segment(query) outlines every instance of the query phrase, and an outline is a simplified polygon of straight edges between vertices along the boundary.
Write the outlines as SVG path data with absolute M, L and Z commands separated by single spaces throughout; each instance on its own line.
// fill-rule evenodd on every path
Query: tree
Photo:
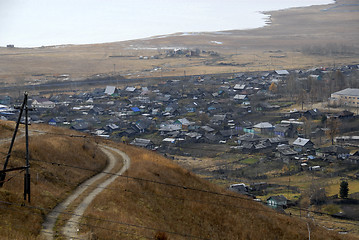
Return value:
M 305 136 L 307 138 L 309 138 L 311 133 L 312 125 L 311 121 L 306 118 L 307 117 L 301 116 L 303 117 L 299 118 L 299 121 L 303 122 L 303 125 L 302 126 L 298 128 L 298 132 L 299 132 Z
M 301 108 L 303 111 L 303 105 L 306 100 L 307 96 L 307 92 L 303 89 L 299 90 L 298 89 L 297 99 L 297 103 L 300 104 L 301 104 Z
M 296 76 L 292 74 L 291 74 L 287 80 L 286 83 L 286 90 L 288 95 L 289 93 L 289 95 L 292 101 L 293 98 L 293 95 L 296 94 L 298 89 L 297 88 L 296 80 Z
M 209 123 L 210 120 L 207 114 L 206 113 L 203 113 L 199 114 L 198 118 L 202 125 L 204 125 L 208 123 Z
M 122 136 L 121 138 L 121 142 L 127 144 L 129 140 L 130 139 L 126 136 Z
M 336 92 L 337 90 L 341 90 L 345 88 L 346 84 L 346 80 L 343 73 L 339 70 L 338 70 L 334 72 L 334 80 L 335 88 Z
M 340 120 L 339 120 L 336 118 L 330 118 L 326 120 L 327 124 L 327 129 L 326 134 L 331 141 L 333 146 L 334 143 L 334 138 L 339 134 Z
M 317 205 L 325 203 L 325 202 L 327 199 L 325 185 L 317 182 L 312 182 L 309 189 L 309 195 L 310 203 L 313 204 Z
M 272 82 L 269 88 L 269 89 L 272 93 L 276 93 L 277 91 L 277 85 L 273 82 Z
M 347 198 L 348 196 L 349 189 L 348 184 L 348 182 L 346 181 L 342 181 L 340 185 L 340 193 L 339 191 L 340 198 Z
M 326 115 L 322 115 L 321 120 L 321 124 L 324 125 L 325 121 L 326 123 L 327 117 Z

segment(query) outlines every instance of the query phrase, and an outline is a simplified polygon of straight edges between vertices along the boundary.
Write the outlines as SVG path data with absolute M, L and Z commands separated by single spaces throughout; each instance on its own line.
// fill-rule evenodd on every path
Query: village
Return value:
M 205 178 L 227 187 L 231 190 L 253 197 L 276 207 L 303 206 L 303 193 L 312 188 L 316 188 L 315 195 L 309 195 L 309 204 L 324 202 L 335 200 L 334 194 L 338 190 L 329 190 L 332 186 L 326 186 L 329 193 L 319 194 L 324 185 L 308 185 L 304 187 L 293 179 L 312 177 L 312 182 L 324 182 L 328 179 L 336 179 L 335 186 L 339 180 L 356 181 L 359 177 L 359 131 L 358 127 L 359 87 L 355 80 L 358 76 L 358 64 L 339 68 L 317 68 L 306 70 L 279 70 L 271 72 L 235 73 L 231 76 L 215 77 L 210 75 L 190 76 L 179 79 L 160 81 L 154 85 L 131 85 L 120 87 L 112 85 L 87 91 L 75 91 L 68 93 L 37 93 L 29 96 L 34 110 L 30 114 L 29 121 L 68 128 L 156 151 Z M 1 120 L 16 120 L 17 116 L 15 108 L 10 107 L 21 101 L 21 95 L 19 98 L 3 95 L 0 99 Z M 353 214 L 351 207 L 340 212 L 342 216 L 358 220 L 359 216 Z M 318 200 L 318 194 L 325 197 Z M 358 199 L 357 195 L 351 197 Z

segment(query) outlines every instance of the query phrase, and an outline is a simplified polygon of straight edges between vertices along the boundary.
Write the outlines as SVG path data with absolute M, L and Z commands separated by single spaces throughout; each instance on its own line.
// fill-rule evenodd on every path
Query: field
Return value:
M 271 24 L 262 28 L 249 30 L 191 34 L 184 36 L 180 34 L 170 35 L 164 38 L 153 38 L 129 41 L 90 45 L 78 45 L 52 46 L 26 49 L 12 48 L 0 48 L 0 86 L 22 85 L 26 84 L 35 85 L 51 81 L 69 82 L 97 75 L 111 76 L 119 74 L 127 78 L 173 76 L 178 76 L 215 73 L 228 73 L 258 71 L 270 71 L 276 69 L 305 69 L 322 66 L 326 67 L 358 63 L 359 49 L 358 43 L 359 35 L 358 22 L 359 18 L 357 0 L 338 0 L 334 5 L 316 6 L 271 12 Z M 199 56 L 187 57 L 183 55 L 168 57 L 167 50 L 176 48 L 200 50 Z M 354 4 L 351 8 L 346 4 Z M 217 55 L 209 54 L 216 51 Z M 214 41 L 223 43 L 217 45 Z

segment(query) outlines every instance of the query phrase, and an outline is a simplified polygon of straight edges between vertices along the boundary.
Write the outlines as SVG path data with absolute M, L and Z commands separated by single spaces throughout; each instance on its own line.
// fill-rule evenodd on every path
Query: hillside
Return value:
M 82 182 L 91 176 L 97 171 L 101 171 L 104 167 L 106 163 L 106 159 L 103 153 L 97 149 L 96 143 L 85 138 L 80 138 L 70 137 L 71 134 L 79 134 L 72 131 L 67 131 L 39 125 L 30 125 L 30 142 L 29 149 L 30 153 L 31 195 L 31 205 L 23 200 L 23 172 L 17 171 L 7 173 L 6 180 L 8 180 L 0 190 L 0 217 L 3 222 L 0 228 L 0 233 L 1 239 L 35 239 L 41 229 L 41 225 L 44 215 L 57 204 L 60 202 Z M 14 146 L 12 155 L 9 162 L 8 168 L 23 166 L 25 165 L 25 142 L 21 132 L 20 132 Z M 4 160 L 9 146 L 9 142 L 1 142 L 4 138 L 1 130 L 0 143 L 0 161 L 1 169 L 3 168 Z M 12 122 L 6 122 L 0 121 L 0 129 L 10 129 L 16 125 Z M 61 165 L 73 165 L 95 170 L 91 171 L 73 168 L 66 168 Z M 28 204 L 28 207 L 19 207 L 23 203 Z M 19 127 L 23 133 L 23 127 Z
M 110 186 L 100 197 L 96 198 L 91 207 L 87 210 L 84 225 L 82 232 L 99 239 L 152 239 L 156 233 L 163 233 L 171 239 L 306 239 L 308 235 L 308 221 L 311 232 L 311 239 L 340 239 L 344 238 L 320 227 L 306 218 L 300 218 L 280 214 L 263 205 L 241 195 L 235 195 L 199 178 L 190 172 L 176 165 L 171 161 L 155 153 L 129 146 L 120 146 L 120 149 L 128 154 L 132 160 L 130 171 Z M 345 239 L 351 239 L 347 235 Z
M 311 233 L 311 239 L 351 239 L 347 236 L 344 238 L 332 232 L 325 230 L 306 218 L 300 219 L 294 216 L 283 215 L 244 196 L 231 193 L 198 177 L 156 153 L 126 145 L 80 137 L 76 132 L 39 125 L 31 125 L 30 152 L 32 182 L 31 205 L 22 200 L 23 175 L 16 172 L 7 175 L 7 179 L 12 178 L 0 190 L 0 215 L 4 223 L 0 228 L 1 239 L 37 239 L 45 214 L 57 204 L 65 199 L 75 187 L 97 171 L 103 170 L 106 160 L 104 154 L 96 150 L 98 143 L 117 148 L 128 154 L 132 160 L 130 170 L 105 189 L 88 208 L 81 222 L 82 227 L 80 233 L 83 238 L 100 239 L 153 239 L 156 233 L 174 239 L 307 239 L 309 226 Z M 10 162 L 9 167 L 23 166 L 24 140 L 20 139 L 16 143 Z M 7 147 L 7 143 L 0 145 L 0 156 L 2 165 Z M 0 126 L 6 125 L 11 127 L 12 123 L 0 121 Z M 81 168 L 68 167 L 77 166 Z M 94 169 L 89 171 L 83 169 Z

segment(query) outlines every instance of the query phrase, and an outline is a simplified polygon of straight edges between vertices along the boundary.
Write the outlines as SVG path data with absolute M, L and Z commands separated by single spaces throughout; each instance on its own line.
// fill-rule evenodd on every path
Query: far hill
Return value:
M 129 170 L 97 196 L 85 213 L 81 221 L 82 226 L 79 230 L 79 239 L 154 239 L 155 235 L 160 239 L 308 239 L 308 228 L 312 239 L 356 239 L 349 236 L 340 236 L 319 226 L 309 219 L 281 214 L 242 195 L 232 193 L 200 178 L 157 153 L 117 143 L 97 139 L 71 131 L 35 124 L 30 126 L 31 133 L 30 153 L 32 181 L 31 205 L 22 200 L 23 174 L 16 172 L 7 175 L 8 180 L 0 190 L 0 216 L 2 220 L 0 235 L 2 239 L 41 239 L 39 235 L 45 214 L 57 204 L 62 201 L 83 181 L 104 168 L 106 157 L 98 147 L 99 143 L 120 149 L 131 157 L 131 165 Z M 16 144 L 11 161 L 10 167 L 22 166 L 25 146 L 22 138 Z M 7 144 L 3 142 L 0 146 L 1 165 L 6 154 Z M 14 124 L 9 122 L 0 122 L 0 126 L 11 129 Z
M 332 4 L 288 9 L 279 11 L 267 12 L 269 19 L 267 26 L 255 29 L 214 32 L 180 33 L 143 39 L 109 43 L 81 45 L 50 46 L 35 48 L 0 48 L 0 80 L 0 88 L 23 85 L 30 85 L 28 91 L 36 91 L 40 84 L 45 84 L 49 82 L 62 83 L 67 83 L 88 78 L 96 79 L 100 76 L 107 78 L 120 75 L 129 79 L 154 77 L 194 75 L 218 73 L 226 73 L 264 71 L 271 71 L 281 69 L 310 69 L 314 67 L 327 67 L 354 64 L 358 64 L 359 48 L 358 42 L 359 36 L 358 22 L 359 18 L 359 5 L 357 0 L 336 0 Z M 72 89 L 76 87 L 76 83 L 67 86 Z M 18 91 L 9 91 L 10 94 Z

